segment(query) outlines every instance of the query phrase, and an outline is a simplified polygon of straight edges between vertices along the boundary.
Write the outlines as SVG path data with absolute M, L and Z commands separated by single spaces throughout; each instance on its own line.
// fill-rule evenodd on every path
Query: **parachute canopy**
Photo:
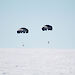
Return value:
M 43 31 L 52 30 L 54 28 L 50 25 L 44 25 L 42 28 Z
M 21 28 L 17 30 L 17 33 L 28 33 L 30 31 L 26 28 Z

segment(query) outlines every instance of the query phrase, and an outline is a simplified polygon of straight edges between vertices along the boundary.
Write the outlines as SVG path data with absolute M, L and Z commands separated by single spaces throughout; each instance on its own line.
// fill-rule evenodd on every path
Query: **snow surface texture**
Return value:
M 28 49 L 18 48 L 20 49 L 16 48 L 6 48 L 4 49 L 0 49 L 0 75 L 75 75 L 75 50 L 66 50 L 60 49 L 62 50 L 57 49 L 59 50 L 53 49 Z

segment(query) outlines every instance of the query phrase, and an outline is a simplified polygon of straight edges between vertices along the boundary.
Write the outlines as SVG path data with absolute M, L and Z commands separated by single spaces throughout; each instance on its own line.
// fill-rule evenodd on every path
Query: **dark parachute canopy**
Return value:
M 42 31 L 44 31 L 51 30 L 52 32 L 53 28 L 51 25 L 45 25 L 42 27 Z M 48 45 L 50 42 L 51 41 L 48 41 Z
M 29 33 L 29 30 L 27 28 L 23 27 L 21 29 L 20 27 L 17 31 L 17 34 L 24 33 Z M 24 42 L 22 42 L 22 47 L 24 47 Z
M 18 33 L 28 33 L 30 31 L 28 29 L 23 27 L 23 28 L 18 29 L 17 32 Z
M 44 25 L 42 28 L 43 31 L 52 30 L 53 30 L 53 27 L 50 25 Z

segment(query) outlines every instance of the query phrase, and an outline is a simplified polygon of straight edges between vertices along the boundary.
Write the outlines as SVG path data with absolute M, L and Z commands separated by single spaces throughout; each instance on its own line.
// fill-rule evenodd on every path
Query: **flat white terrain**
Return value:
M 42 49 L 35 48 L 37 49 L 33 48 L 35 49 L 18 48 L 0 48 L 0 75 L 75 75 L 75 50 L 67 49 L 68 50 L 64 49 L 43 49 L 41 48 Z

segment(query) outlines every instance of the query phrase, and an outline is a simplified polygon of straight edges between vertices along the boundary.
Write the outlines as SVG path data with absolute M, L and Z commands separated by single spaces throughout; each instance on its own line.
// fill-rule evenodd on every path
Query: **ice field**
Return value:
M 0 75 L 75 75 L 75 50 L 71 49 L 51 49 L 39 48 L 41 49 L 35 48 L 31 49 L 21 48 L 0 48 Z

